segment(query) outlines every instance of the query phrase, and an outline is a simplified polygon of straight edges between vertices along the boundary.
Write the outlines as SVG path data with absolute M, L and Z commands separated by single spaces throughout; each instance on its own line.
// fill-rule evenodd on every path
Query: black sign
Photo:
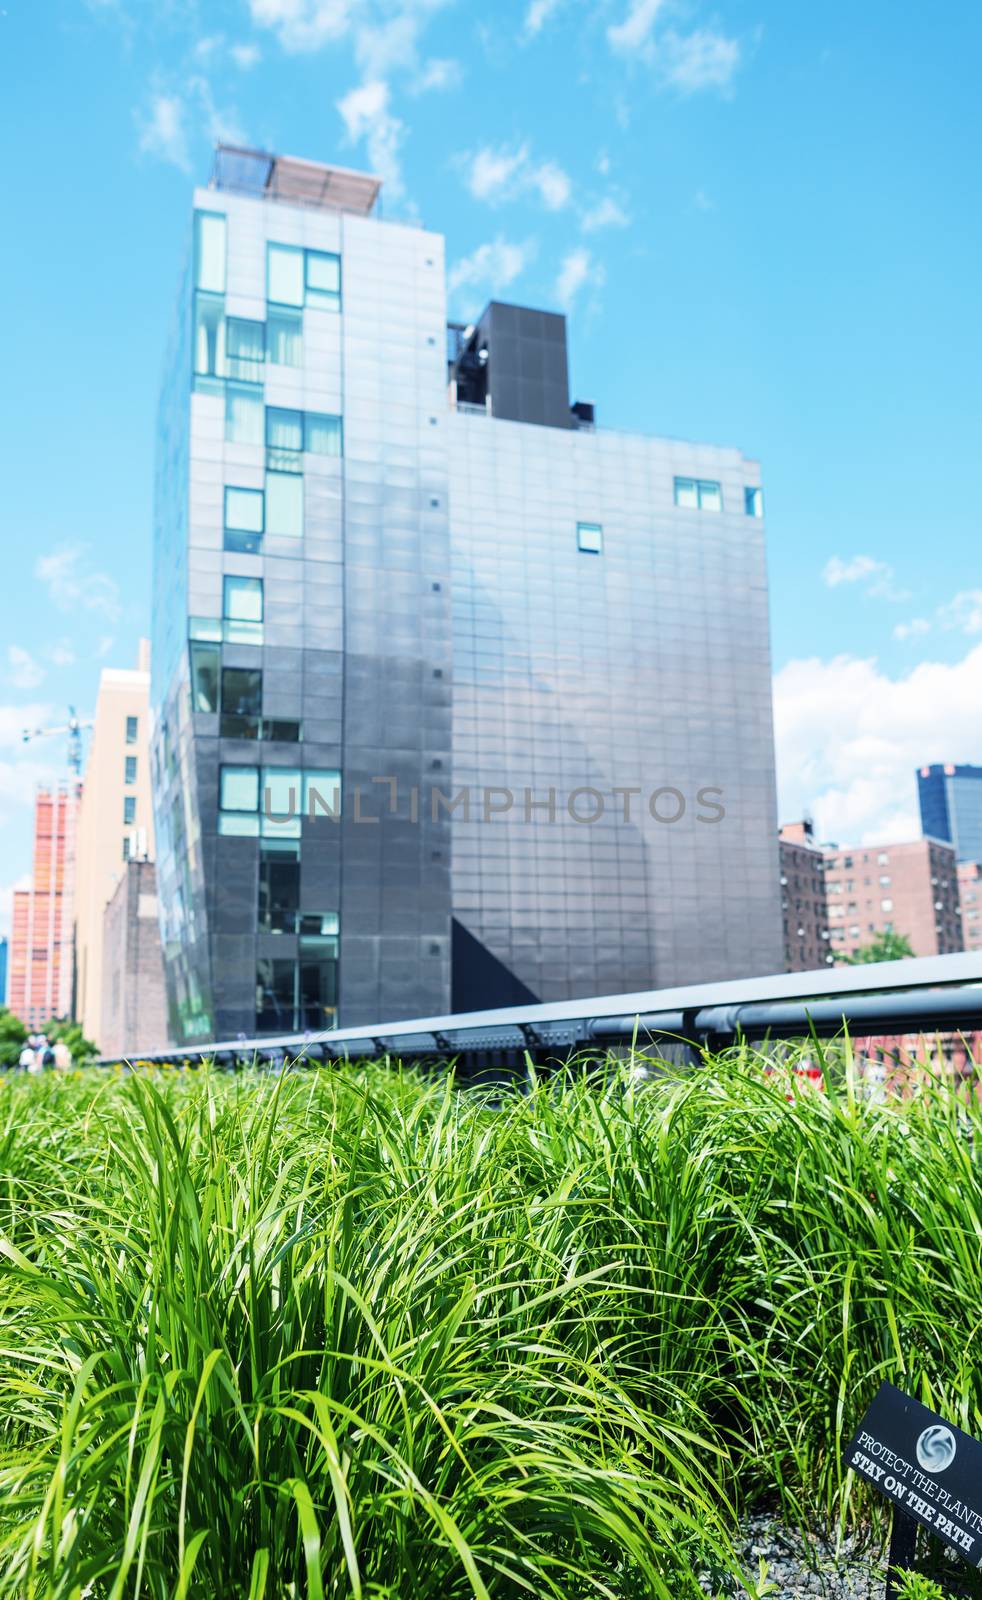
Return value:
M 844 1464 L 872 1483 L 899 1511 L 921 1523 L 976 1568 L 982 1566 L 982 1444 L 885 1380 L 844 1453 Z

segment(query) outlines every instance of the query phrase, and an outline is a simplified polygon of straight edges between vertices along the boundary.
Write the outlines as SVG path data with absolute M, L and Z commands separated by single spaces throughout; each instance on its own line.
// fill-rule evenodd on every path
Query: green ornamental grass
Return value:
M 884 1376 L 975 1433 L 982 1432 L 976 1351 L 982 1319 L 982 1236 L 975 1085 L 923 1084 L 916 1095 L 872 1105 L 858 1095 L 849 1056 L 828 1060 L 824 1094 L 740 1050 L 688 1072 L 666 1067 L 640 1087 L 620 1064 L 595 1062 L 502 1096 L 392 1063 L 284 1073 L 57 1074 L 0 1080 L 0 1596 L 26 1600 L 215 1600 L 643 1597 L 678 1600 L 758 1582 L 733 1555 L 741 1512 L 776 1496 L 789 1520 L 841 1528 L 880 1515 L 867 1489 L 842 1470 L 840 1446 Z

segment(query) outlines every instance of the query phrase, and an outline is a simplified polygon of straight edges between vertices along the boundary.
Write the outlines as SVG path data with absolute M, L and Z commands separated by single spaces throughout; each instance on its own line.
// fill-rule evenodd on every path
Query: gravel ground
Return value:
M 883 1559 L 873 1550 L 860 1550 L 852 1539 L 846 1540 L 838 1552 L 821 1536 L 804 1537 L 773 1516 L 761 1515 L 747 1518 L 740 1554 L 749 1571 L 757 1571 L 761 1557 L 766 1562 L 768 1579 L 776 1586 L 770 1591 L 769 1600 L 799 1600 L 803 1596 L 815 1600 L 883 1600 Z M 721 1593 L 745 1598 L 746 1590 L 726 1587 L 714 1591 L 711 1580 L 707 1576 L 699 1580 L 706 1594 Z

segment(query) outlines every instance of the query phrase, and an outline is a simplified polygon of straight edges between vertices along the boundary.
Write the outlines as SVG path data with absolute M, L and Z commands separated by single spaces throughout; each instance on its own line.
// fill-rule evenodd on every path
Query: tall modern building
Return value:
M 154 843 L 149 764 L 149 643 L 143 639 L 134 669 L 103 669 L 101 676 L 78 816 L 75 908 L 76 1016 L 86 1036 L 103 1046 L 103 949 L 105 912 L 129 860 L 153 859 Z
M 8 1006 L 30 1028 L 38 1028 L 52 1019 L 71 1016 L 73 999 L 73 918 L 79 783 L 73 778 L 51 787 L 40 787 L 36 793 L 32 881 L 29 889 L 14 890 L 8 985 Z
M 780 969 L 782 961 L 762 491 L 758 466 L 737 451 L 598 428 L 592 405 L 570 403 L 564 317 L 494 302 L 475 327 L 447 331 L 443 238 L 377 215 L 377 179 L 307 162 L 220 147 L 211 184 L 194 195 L 193 235 L 162 394 L 155 529 L 153 698 L 159 892 L 173 1039 L 375 1021 L 532 997 L 544 1000 Z
M 918 792 L 923 836 L 946 841 L 954 846 L 959 861 L 982 860 L 982 766 L 946 763 L 922 767 L 918 773 Z

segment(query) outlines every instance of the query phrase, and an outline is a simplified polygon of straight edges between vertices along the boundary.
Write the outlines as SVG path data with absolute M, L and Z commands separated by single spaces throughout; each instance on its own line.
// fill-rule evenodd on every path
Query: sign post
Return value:
M 975 1568 L 982 1567 L 982 1443 L 884 1380 L 844 1453 L 844 1464 L 871 1483 L 892 1504 L 893 1514 L 886 1593 L 887 1600 L 897 1600 L 900 1573 L 912 1566 L 918 1523 Z

